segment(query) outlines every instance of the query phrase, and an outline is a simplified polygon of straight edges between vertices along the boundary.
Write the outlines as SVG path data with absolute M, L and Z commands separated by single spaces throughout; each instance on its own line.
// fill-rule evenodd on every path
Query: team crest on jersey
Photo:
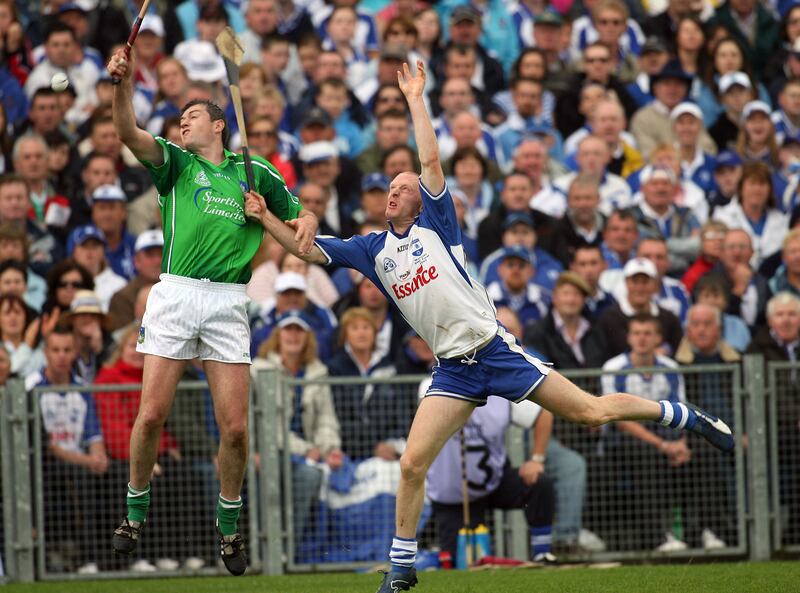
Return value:
M 419 257 L 423 254 L 424 250 L 423 246 L 419 238 L 413 238 L 410 246 L 411 252 L 413 257 Z
M 388 258 L 384 258 L 383 265 L 384 274 L 395 270 L 396 266 L 396 264 L 392 259 L 387 257 Z
M 205 187 L 211 185 L 207 175 L 204 170 L 200 170 L 195 177 L 194 182 L 196 184 Z
M 243 193 L 246 193 L 249 189 L 247 183 L 243 181 L 239 181 L 240 187 Z

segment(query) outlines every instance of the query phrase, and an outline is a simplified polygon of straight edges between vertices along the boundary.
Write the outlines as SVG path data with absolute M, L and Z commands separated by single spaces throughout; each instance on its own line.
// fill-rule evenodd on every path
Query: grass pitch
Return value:
M 607 569 L 582 567 L 568 568 L 492 570 L 474 572 L 444 571 L 420 574 L 420 583 L 411 593 L 695 593 L 785 593 L 800 592 L 800 562 L 770 562 L 762 563 L 679 564 L 651 566 L 631 566 Z M 2 588 L 2 593 L 346 593 L 374 593 L 380 582 L 380 574 L 365 574 L 340 573 L 271 577 L 262 576 L 153 579 L 109 581 L 51 582 L 26 585 L 9 585 Z

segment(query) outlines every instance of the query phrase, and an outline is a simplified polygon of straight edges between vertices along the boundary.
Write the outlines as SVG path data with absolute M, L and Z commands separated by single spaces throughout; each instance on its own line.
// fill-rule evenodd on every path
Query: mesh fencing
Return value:
M 93 386 L 90 390 L 61 389 L 57 387 L 37 387 L 30 394 L 37 410 L 35 426 L 36 526 L 38 537 L 38 570 L 43 577 L 88 576 L 110 572 L 191 574 L 224 571 L 219 562 L 215 515 L 219 486 L 216 459 L 218 436 L 210 395 L 203 383 L 181 384 L 159 442 L 157 464 L 151 480 L 151 504 L 145 527 L 136 552 L 131 557 L 118 556 L 112 550 L 111 535 L 127 513 L 126 499 L 130 454 L 129 443 L 141 393 L 126 386 Z M 242 493 L 244 504 L 239 526 L 246 540 L 250 539 L 250 490 L 247 483 Z M 93 443 L 100 443 L 106 454 L 105 460 L 91 457 Z
M 772 363 L 768 375 L 770 391 L 769 421 L 771 441 L 771 474 L 773 505 L 776 511 L 775 539 L 778 548 L 787 551 L 800 551 L 800 380 L 800 370 L 795 366 Z

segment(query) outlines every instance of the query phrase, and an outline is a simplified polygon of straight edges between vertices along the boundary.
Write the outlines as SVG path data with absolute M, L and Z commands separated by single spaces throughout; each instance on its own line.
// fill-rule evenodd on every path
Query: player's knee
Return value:
M 239 447 L 244 447 L 247 442 L 247 420 L 233 419 L 223 422 L 220 426 L 220 436 L 228 445 Z
M 148 433 L 157 432 L 161 430 L 165 422 L 168 415 L 168 410 L 155 406 L 148 406 L 148 407 L 140 409 L 138 416 L 137 421 L 141 429 Z
M 424 482 L 428 469 L 427 465 L 418 458 L 413 455 L 405 452 L 401 457 L 400 462 L 401 476 L 405 481 L 414 482 Z

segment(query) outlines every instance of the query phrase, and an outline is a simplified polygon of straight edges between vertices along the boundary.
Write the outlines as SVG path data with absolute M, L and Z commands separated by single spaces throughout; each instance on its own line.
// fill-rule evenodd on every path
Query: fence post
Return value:
M 745 392 L 747 396 L 747 405 L 745 409 L 748 440 L 747 480 L 749 485 L 750 517 L 749 541 L 750 559 L 754 561 L 762 561 L 770 559 L 771 554 L 770 531 L 770 513 L 768 445 L 766 406 L 767 391 L 764 373 L 764 360 L 762 355 L 746 355 L 743 363 Z M 769 386 L 774 390 L 776 386 Z
M 6 532 L 6 541 L 11 545 L 5 549 L 8 554 L 5 565 L 9 575 L 17 582 L 33 582 L 35 577 L 34 562 L 32 486 L 31 465 L 31 445 L 29 429 L 30 414 L 27 394 L 21 379 L 8 380 L 2 404 L 4 413 L 3 426 L 4 439 L 2 456 L 4 521 Z
M 530 548 L 529 531 L 524 511 L 520 510 L 505 511 L 507 520 L 505 527 L 509 535 L 508 546 L 506 553 L 509 557 L 524 561 L 530 560 Z M 527 459 L 525 431 L 521 429 L 512 427 L 508 430 L 506 442 L 509 461 L 513 467 L 520 467 Z
M 283 396 L 280 387 L 280 374 L 275 370 L 260 370 L 257 376 L 257 388 L 256 395 L 259 413 L 256 422 L 261 463 L 258 482 L 260 495 L 260 506 L 263 510 L 260 534 L 261 542 L 261 556 L 265 573 L 271 575 L 283 574 L 284 543 L 282 521 L 281 492 L 281 466 L 278 446 L 279 432 L 278 414 L 279 398 Z

